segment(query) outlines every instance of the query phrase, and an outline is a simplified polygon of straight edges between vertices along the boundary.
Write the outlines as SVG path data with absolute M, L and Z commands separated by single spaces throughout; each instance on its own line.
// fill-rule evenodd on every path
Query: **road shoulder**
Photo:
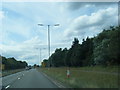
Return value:
M 59 87 L 57 88 L 68 88 L 66 86 L 62 85 L 62 83 L 52 78 L 46 74 L 41 71 L 38 70 L 38 72 L 40 72 L 42 74 L 53 83 L 57 86 Z

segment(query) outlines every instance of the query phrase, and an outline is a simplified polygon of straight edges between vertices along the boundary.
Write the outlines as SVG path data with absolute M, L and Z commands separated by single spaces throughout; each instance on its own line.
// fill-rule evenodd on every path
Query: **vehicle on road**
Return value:
M 32 67 L 27 67 L 24 69 L 28 70 L 32 69 Z

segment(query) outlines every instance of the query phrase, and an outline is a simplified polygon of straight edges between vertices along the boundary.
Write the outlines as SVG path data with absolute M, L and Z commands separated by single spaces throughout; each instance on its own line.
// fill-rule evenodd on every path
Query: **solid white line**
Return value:
M 6 89 L 10 87 L 11 86 L 9 85 L 4 88 Z

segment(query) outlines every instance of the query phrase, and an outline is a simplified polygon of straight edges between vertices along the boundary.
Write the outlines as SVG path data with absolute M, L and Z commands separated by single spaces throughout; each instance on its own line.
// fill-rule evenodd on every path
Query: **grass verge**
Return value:
M 118 68 L 117 66 L 109 67 L 101 67 L 97 66 L 95 67 L 86 67 L 74 68 L 70 68 L 70 78 L 67 78 L 66 73 L 67 68 L 65 67 L 53 68 L 47 69 L 49 68 L 39 68 L 38 70 L 43 72 L 52 78 L 64 84 L 73 88 L 118 88 L 119 84 L 118 86 Z
M 24 70 L 26 69 L 16 69 L 14 70 L 6 70 L 2 71 L 2 77 L 12 74 L 23 71 Z

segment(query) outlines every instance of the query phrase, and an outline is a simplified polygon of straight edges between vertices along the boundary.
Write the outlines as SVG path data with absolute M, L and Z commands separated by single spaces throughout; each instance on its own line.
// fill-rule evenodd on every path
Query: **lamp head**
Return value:
M 54 26 L 59 26 L 59 24 L 55 24 Z
M 37 24 L 40 26 L 45 26 L 42 24 Z

